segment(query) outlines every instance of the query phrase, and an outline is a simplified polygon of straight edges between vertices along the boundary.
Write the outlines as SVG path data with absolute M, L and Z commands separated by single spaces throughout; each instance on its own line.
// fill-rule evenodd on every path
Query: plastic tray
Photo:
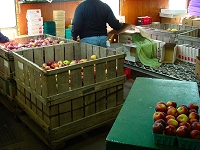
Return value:
M 154 141 L 155 144 L 167 145 L 172 146 L 174 145 L 177 138 L 175 137 L 177 136 L 170 136 L 161 134 L 157 134 L 153 133 Z
M 177 137 L 178 141 L 178 147 L 180 148 L 187 149 L 196 150 L 200 150 L 200 140 L 195 139 L 183 138 Z

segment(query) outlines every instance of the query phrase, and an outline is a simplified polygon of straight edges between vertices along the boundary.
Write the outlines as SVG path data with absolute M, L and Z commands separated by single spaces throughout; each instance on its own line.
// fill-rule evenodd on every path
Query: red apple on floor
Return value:
M 167 115 L 172 115 L 176 117 L 178 116 L 178 112 L 176 108 L 172 107 L 167 110 Z
M 167 121 L 167 125 L 172 125 L 177 128 L 178 126 L 178 121 L 174 119 L 170 119 Z
M 190 132 L 191 129 L 191 126 L 189 122 L 182 122 L 178 124 L 180 125 L 178 126 L 186 126 Z
M 166 124 L 166 123 L 164 119 L 159 119 L 154 122 L 155 123 L 161 123 L 165 128 Z
M 156 105 L 155 110 L 161 112 L 166 112 L 167 110 L 167 108 L 165 104 L 160 103 Z
M 153 115 L 153 120 L 155 121 L 159 119 L 165 119 L 165 114 L 162 112 L 155 112 Z
M 188 111 L 189 113 L 187 106 L 181 105 L 182 106 L 178 106 L 177 109 L 178 113 L 180 114 L 184 114 L 188 115 Z
M 176 118 L 172 115 L 166 115 L 165 119 L 166 123 L 169 119 L 174 119 Z
M 199 141 L 200 137 L 200 131 L 198 130 L 192 130 L 190 133 L 190 138 L 194 139 L 198 139 Z
M 172 106 L 175 108 L 177 107 L 177 103 L 174 101 L 168 101 L 166 104 L 167 107 Z
M 198 113 L 199 106 L 195 103 L 191 103 L 187 106 L 189 110 L 191 109 L 195 109 Z
M 165 133 L 165 135 L 175 136 L 176 134 L 176 127 L 173 126 L 173 125 L 170 125 L 166 126 L 164 131 Z
M 188 119 L 195 119 L 199 120 L 199 114 L 195 112 L 191 112 L 188 117 L 190 118 Z
M 153 133 L 162 134 L 163 134 L 164 128 L 164 126 L 160 123 L 154 123 L 152 127 Z
M 175 119 L 180 123 L 181 122 L 188 122 L 189 119 L 187 115 L 185 114 L 182 114 L 178 115 L 179 116 Z
M 176 135 L 179 137 L 183 137 L 184 138 L 188 137 L 189 133 L 189 131 L 187 127 L 183 126 L 179 126 L 176 131 Z
M 200 132 L 200 122 L 193 122 L 191 125 L 191 129 L 194 130 L 199 130 Z
M 198 122 L 198 120 L 196 119 L 189 119 L 188 123 L 189 122 L 191 124 L 194 122 Z

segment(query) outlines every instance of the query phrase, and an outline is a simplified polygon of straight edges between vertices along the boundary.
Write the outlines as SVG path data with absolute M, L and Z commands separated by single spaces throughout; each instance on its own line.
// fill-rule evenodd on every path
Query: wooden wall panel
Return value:
M 19 29 L 20 35 L 28 34 L 27 33 L 27 28 L 26 11 L 29 9 L 41 9 L 42 16 L 44 21 L 52 21 L 53 19 L 53 10 L 64 10 L 65 12 L 65 21 L 66 29 L 68 25 L 71 24 L 71 20 L 73 19 L 74 13 L 74 12 L 76 8 L 80 2 L 54 2 L 52 3 L 46 3 L 28 4 L 19 4 Z
M 120 0 L 120 15 L 124 15 L 126 19 L 126 22 L 129 23 L 137 25 L 137 17 L 142 16 L 148 16 L 152 17 L 153 22 L 158 22 L 160 21 L 159 14 L 161 8 L 168 8 L 168 0 Z M 73 19 L 74 12 L 76 8 L 80 2 L 55 2 L 51 3 L 47 3 L 29 4 L 20 4 L 19 21 L 19 29 L 20 35 L 27 34 L 27 26 L 26 13 L 27 9 L 41 9 L 42 13 L 42 18 L 43 16 L 44 21 L 51 21 L 53 17 L 53 10 L 65 10 L 66 24 L 66 29 L 69 24 L 70 24 L 72 19 Z
M 127 23 L 129 23 L 137 25 L 137 17 L 144 16 L 148 16 L 152 17 L 152 21 L 155 22 L 160 22 L 159 11 L 160 13 L 161 8 L 168 8 L 168 0 L 120 0 L 120 15 L 125 16 L 125 19 Z

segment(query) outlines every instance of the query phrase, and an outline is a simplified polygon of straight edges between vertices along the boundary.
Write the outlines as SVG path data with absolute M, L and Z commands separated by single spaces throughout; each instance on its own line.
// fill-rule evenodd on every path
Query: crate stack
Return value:
M 56 36 L 60 37 L 65 38 L 65 11 L 61 10 L 53 10 L 53 21 L 55 22 L 56 26 Z
M 26 14 L 27 22 L 28 31 L 28 35 L 36 35 L 43 34 L 43 17 L 41 15 L 41 10 L 39 9 L 28 9 Z
M 123 85 L 126 79 L 123 71 L 124 67 L 123 63 L 125 58 L 125 53 L 116 51 L 85 43 L 75 42 L 72 40 L 63 39 L 68 41 L 67 43 L 57 44 L 53 46 L 47 46 L 36 48 L 31 48 L 31 50 L 22 50 L 13 52 L 15 70 L 15 74 L 14 78 L 17 86 L 17 93 L 15 97 L 18 105 L 24 110 L 25 115 L 19 117 L 22 121 L 31 118 L 31 127 L 37 127 L 31 130 L 37 133 L 42 140 L 53 149 L 56 147 L 61 147 L 67 139 L 77 136 L 83 133 L 114 120 L 118 114 L 124 101 L 123 90 Z M 77 63 L 57 69 L 47 70 L 43 69 L 42 65 L 47 62 L 55 62 L 59 60 L 67 60 L 71 61 L 76 60 L 87 60 L 82 63 Z M 92 55 L 96 55 L 96 59 L 92 60 Z M 84 123 L 84 127 L 80 125 Z M 28 38 L 24 38 L 25 41 Z M 24 121 L 25 124 L 28 123 Z

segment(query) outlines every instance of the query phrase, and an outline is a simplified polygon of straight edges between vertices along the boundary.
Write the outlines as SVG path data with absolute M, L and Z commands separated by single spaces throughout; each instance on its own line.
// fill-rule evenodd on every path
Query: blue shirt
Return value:
M 105 3 L 99 0 L 86 0 L 77 6 L 74 16 L 72 25 L 72 33 L 73 39 L 76 39 L 78 35 L 80 38 L 81 39 L 86 37 L 99 36 L 103 36 L 103 35 L 107 36 L 107 28 L 106 23 L 108 23 L 110 27 L 111 27 L 115 30 L 119 30 L 122 28 L 122 24 L 119 23 L 119 20 L 117 20 L 111 8 Z
M 5 36 L 0 32 L 0 43 L 5 43 L 9 41 L 9 38 Z

